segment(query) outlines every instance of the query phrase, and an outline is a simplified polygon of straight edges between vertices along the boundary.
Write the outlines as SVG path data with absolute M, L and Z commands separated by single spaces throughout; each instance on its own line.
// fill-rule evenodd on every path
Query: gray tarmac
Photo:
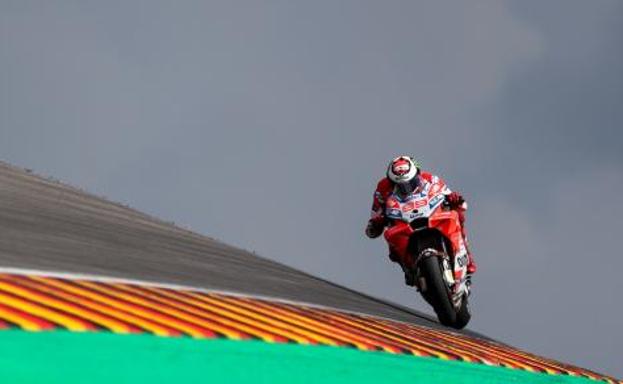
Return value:
M 183 285 L 245 294 L 266 296 L 321 305 L 439 328 L 444 328 L 429 316 L 410 309 L 365 295 L 215 240 L 180 228 L 132 209 L 89 194 L 58 182 L 37 176 L 26 170 L 0 163 L 0 267 L 23 268 L 97 275 Z M 468 331 L 461 331 L 477 337 L 483 337 Z

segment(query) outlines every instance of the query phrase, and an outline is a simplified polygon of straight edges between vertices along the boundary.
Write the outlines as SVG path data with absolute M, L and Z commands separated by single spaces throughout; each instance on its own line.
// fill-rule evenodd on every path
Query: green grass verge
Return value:
M 108 333 L 76 333 L 61 331 L 34 333 L 15 330 L 0 331 L 0 383 L 18 384 L 23 383 L 69 384 L 80 383 L 228 383 L 425 383 L 480 383 L 595 383 L 591 380 L 565 376 L 538 374 L 504 368 L 377 352 L 367 352 L 345 348 L 266 343 L 258 341 L 196 340 L 188 338 L 164 338 L 147 335 L 120 335 Z

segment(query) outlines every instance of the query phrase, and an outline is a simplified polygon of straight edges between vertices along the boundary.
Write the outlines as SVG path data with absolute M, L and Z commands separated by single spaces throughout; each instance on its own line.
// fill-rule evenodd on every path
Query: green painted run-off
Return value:
M 489 366 L 378 352 L 367 352 L 346 348 L 284 344 L 271 344 L 258 341 L 198 340 L 187 338 L 164 338 L 147 335 L 119 335 L 107 333 L 75 333 L 60 331 L 34 333 L 14 330 L 0 331 L 0 383 L 94 384 L 105 383 L 121 384 L 126 383 L 308 383 L 475 383 L 595 383 L 588 379 L 540 374 Z

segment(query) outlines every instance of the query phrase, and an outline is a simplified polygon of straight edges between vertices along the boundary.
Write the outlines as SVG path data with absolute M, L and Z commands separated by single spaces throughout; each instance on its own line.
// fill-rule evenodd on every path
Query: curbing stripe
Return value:
M 538 372 L 555 377 L 563 375 L 580 377 L 616 384 L 623 384 L 615 379 L 524 352 L 506 345 L 461 334 L 375 317 L 302 304 L 195 290 L 115 281 L 107 282 L 99 280 L 6 274 L 0 273 L 0 330 L 13 324 L 23 330 L 36 331 L 59 329 L 87 332 L 144 333 L 160 336 L 188 336 L 201 339 L 259 340 L 272 344 L 296 343 L 340 347 L 400 355 L 413 355 L 451 362 L 456 360 L 469 365 L 501 367 L 519 371 Z

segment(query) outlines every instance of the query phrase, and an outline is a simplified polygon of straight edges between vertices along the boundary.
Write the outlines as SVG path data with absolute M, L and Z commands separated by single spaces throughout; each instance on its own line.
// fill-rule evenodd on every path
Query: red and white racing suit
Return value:
M 372 210 L 370 220 L 380 227 L 386 227 L 387 221 L 385 214 L 385 203 L 394 190 L 394 183 L 386 177 L 385 177 L 378 182 L 373 198 Z M 476 265 L 474 261 L 468 245 L 465 223 L 466 218 L 465 214 L 466 208 L 466 204 L 463 204 L 463 207 L 455 208 L 458 214 L 463 238 L 467 247 L 468 255 L 468 273 L 472 274 L 476 272 Z M 420 188 L 427 183 L 434 183 L 440 181 L 439 177 L 428 172 L 421 171 L 417 177 L 421 178 Z M 395 262 L 398 262 L 390 250 L 390 259 Z M 452 191 L 448 190 L 446 191 L 449 193 Z

